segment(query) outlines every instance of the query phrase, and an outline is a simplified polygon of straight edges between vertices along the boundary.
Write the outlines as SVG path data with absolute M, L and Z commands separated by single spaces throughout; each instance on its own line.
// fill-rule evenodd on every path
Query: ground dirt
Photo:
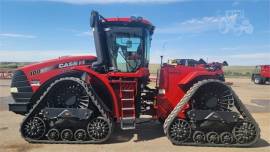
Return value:
M 116 129 L 110 140 L 104 144 L 97 144 L 93 145 L 89 144 L 85 145 L 67 144 L 29 144 L 21 138 L 19 131 L 19 126 L 24 116 L 17 115 L 11 112 L 7 111 L 7 104 L 12 101 L 9 92 L 9 87 L 10 81 L 6 80 L 0 80 L 0 152 L 64 152 L 68 151 L 81 152 L 88 151 L 116 152 L 127 151 L 136 152 L 140 151 L 147 152 L 166 152 L 170 151 L 185 152 L 235 152 L 257 151 L 259 152 L 270 151 L 269 142 L 270 144 L 270 85 L 256 85 L 250 82 L 250 80 L 245 78 L 229 78 L 226 80 L 233 83 L 233 88 L 242 100 L 258 123 L 261 129 L 261 138 L 257 144 L 253 147 L 245 148 L 231 148 L 205 147 L 183 146 L 173 146 L 164 135 L 161 125 L 157 122 L 151 122 L 138 125 L 136 130 L 132 131 L 121 131 L 120 129 Z

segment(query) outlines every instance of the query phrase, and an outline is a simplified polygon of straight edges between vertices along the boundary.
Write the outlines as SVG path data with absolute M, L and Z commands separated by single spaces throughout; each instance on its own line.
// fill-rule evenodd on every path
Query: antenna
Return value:
M 160 59 L 161 57 L 160 67 L 162 67 L 163 61 L 163 56 L 161 54 Z

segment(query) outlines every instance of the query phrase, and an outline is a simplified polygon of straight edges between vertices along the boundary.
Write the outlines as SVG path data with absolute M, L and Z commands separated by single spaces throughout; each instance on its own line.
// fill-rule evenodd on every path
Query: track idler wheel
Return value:
M 45 134 L 46 130 L 46 126 L 45 122 L 40 118 L 38 117 L 34 117 L 31 119 L 22 126 L 22 135 L 26 137 L 27 138 L 34 139 L 36 140 L 42 138 Z
M 65 141 L 68 141 L 72 140 L 73 136 L 73 134 L 72 130 L 68 129 L 64 129 L 61 133 L 61 139 Z
M 228 132 L 224 132 L 220 134 L 220 140 L 222 144 L 232 144 L 234 140 L 232 133 Z
M 97 117 L 89 122 L 87 126 L 87 132 L 90 138 L 96 142 L 99 143 L 106 141 L 110 136 L 111 134 L 111 129 L 112 129 L 110 124 L 109 123 L 105 118 L 101 117 Z
M 219 137 L 218 133 L 214 132 L 209 132 L 206 134 L 206 138 L 208 143 L 217 144 L 219 143 Z
M 193 135 L 193 141 L 197 143 L 204 143 L 205 142 L 205 138 L 206 138 L 204 133 L 201 131 L 195 131 Z
M 47 134 L 47 138 L 50 140 L 53 140 L 54 141 L 59 139 L 60 135 L 59 131 L 56 129 L 50 129 Z
M 247 122 L 242 122 L 244 123 L 238 124 L 234 127 L 233 132 L 234 137 L 236 140 L 236 142 L 241 144 L 248 143 L 252 141 L 256 138 L 257 134 L 255 126 L 251 123 Z
M 169 129 L 168 135 L 169 139 L 173 142 L 172 143 L 176 144 L 180 144 L 184 142 L 190 138 L 191 134 L 191 127 L 189 123 L 185 120 L 181 119 L 176 119 L 169 127 Z
M 74 134 L 74 139 L 77 141 L 84 141 L 85 140 L 87 135 L 85 130 L 83 129 L 78 129 Z

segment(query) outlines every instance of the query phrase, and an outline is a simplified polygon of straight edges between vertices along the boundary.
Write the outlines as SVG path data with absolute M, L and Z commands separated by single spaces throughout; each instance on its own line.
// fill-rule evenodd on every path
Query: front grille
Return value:
M 28 80 L 23 71 L 19 70 L 17 70 L 16 72 L 15 70 L 13 77 L 12 76 L 11 88 L 16 87 L 18 91 L 17 93 L 11 93 L 12 97 L 14 98 L 15 102 L 29 102 L 33 94 L 32 87 L 30 85 Z

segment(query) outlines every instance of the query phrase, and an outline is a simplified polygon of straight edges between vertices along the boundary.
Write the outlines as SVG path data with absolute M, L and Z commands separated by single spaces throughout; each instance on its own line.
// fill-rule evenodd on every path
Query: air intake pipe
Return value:
M 97 61 L 92 64 L 92 66 L 95 70 L 100 71 L 106 71 L 107 67 L 106 59 L 107 57 L 106 52 L 106 42 L 104 33 L 101 21 L 101 18 L 105 19 L 102 16 L 101 17 L 97 11 L 93 11 L 91 12 L 90 25 L 93 30 L 94 41 L 96 50 L 97 60 Z

